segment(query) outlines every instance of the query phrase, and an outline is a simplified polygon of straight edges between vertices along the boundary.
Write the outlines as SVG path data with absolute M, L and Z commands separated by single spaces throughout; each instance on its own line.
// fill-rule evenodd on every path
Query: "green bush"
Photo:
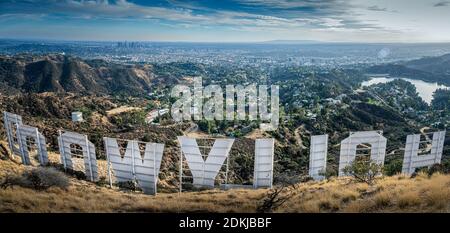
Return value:
M 444 164 L 433 164 L 433 165 L 429 167 L 425 167 L 417 168 L 412 175 L 412 177 L 416 177 L 419 173 L 426 173 L 430 178 L 433 174 L 437 173 L 446 174 L 450 171 L 448 171 L 448 167 Z
M 385 166 L 383 170 L 384 170 L 384 174 L 388 176 L 392 176 L 401 173 L 402 169 L 403 160 L 393 160 Z
M 372 185 L 380 174 L 382 174 L 383 169 L 383 165 L 381 165 L 373 161 L 369 158 L 365 157 L 357 157 L 350 165 L 346 166 L 343 170 L 343 172 L 347 175 L 354 177 L 357 181 L 366 183 L 370 185 Z
M 428 171 L 428 176 L 431 176 L 436 173 L 441 173 L 443 174 L 447 172 L 445 167 L 443 166 L 445 165 L 439 164 L 434 164 L 427 169 Z
M 325 177 L 327 179 L 332 178 L 330 177 L 334 177 L 338 175 L 335 169 L 327 167 L 324 172 L 322 169 L 319 173 L 319 175 Z
M 7 149 L 8 147 L 2 143 L 0 143 L 0 159 L 5 160 L 6 160 L 10 157 L 10 153 L 8 149 Z
M 3 188 L 12 187 L 16 185 L 27 188 L 31 188 L 37 190 L 45 190 L 51 187 L 58 187 L 62 189 L 67 189 L 70 184 L 69 180 L 65 174 L 51 167 L 38 167 L 30 170 L 25 171 L 20 175 L 7 175 L 3 181 L 0 186 Z
M 71 169 L 66 169 L 62 168 L 65 172 L 67 174 L 74 177 L 79 180 L 86 180 L 88 178 L 86 174 L 82 171 L 79 171 Z
M 136 182 L 132 181 L 124 181 L 122 182 L 117 182 L 116 184 L 120 189 L 125 190 L 137 191 L 141 190 Z
M 127 112 L 116 115 L 112 117 L 111 118 L 111 122 L 120 128 L 128 128 L 138 126 L 142 126 L 146 124 L 146 114 L 143 110 L 139 110 L 137 111 Z

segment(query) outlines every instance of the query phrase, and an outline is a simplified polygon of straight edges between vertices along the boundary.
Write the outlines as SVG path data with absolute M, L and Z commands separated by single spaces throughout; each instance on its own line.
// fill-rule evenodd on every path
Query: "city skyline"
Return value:
M 0 3 L 0 38 L 13 39 L 75 40 L 96 41 L 116 41 L 120 40 L 137 41 L 218 42 L 260 42 L 278 40 L 311 40 L 325 42 L 370 42 L 374 43 L 417 42 L 450 42 L 449 16 L 450 1 L 406 0 L 389 1 L 385 0 L 351 1 L 333 0 L 329 1 L 248 0 L 200 1 L 156 0 L 151 2 L 126 0 L 106 1 L 76 1 L 72 0 L 62 1 L 7 0 Z

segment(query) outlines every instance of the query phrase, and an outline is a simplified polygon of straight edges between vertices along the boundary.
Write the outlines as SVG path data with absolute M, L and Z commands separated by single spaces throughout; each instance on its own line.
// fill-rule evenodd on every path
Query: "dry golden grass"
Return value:
M 209 190 L 197 192 L 185 192 L 181 194 L 175 193 L 164 193 L 153 196 L 143 194 L 129 191 L 123 191 L 116 188 L 112 189 L 103 185 L 99 185 L 86 181 L 70 178 L 71 185 L 68 190 L 63 190 L 55 187 L 45 191 L 38 191 L 31 189 L 14 186 L 12 188 L 0 189 L 0 212 L 254 212 L 260 199 L 262 198 L 267 190 L 257 190 L 250 192 L 247 190 L 235 190 L 228 192 L 217 190 Z M 29 167 L 24 166 L 8 160 L 0 160 L 0 180 L 9 173 L 18 174 Z
M 156 196 L 151 196 L 140 193 L 110 188 L 105 185 L 70 178 L 71 184 L 67 191 L 57 188 L 41 191 L 16 186 L 12 188 L 0 189 L 0 212 L 255 212 L 268 190 L 246 190 L 242 189 L 225 191 L 215 189 L 206 191 L 177 193 L 161 193 Z M 289 192 L 294 195 L 274 212 L 450 212 L 450 175 L 435 174 L 431 177 L 421 174 L 414 178 L 403 176 L 384 177 L 371 186 L 363 183 L 356 183 L 348 178 L 336 178 L 326 181 L 302 183 Z M 0 180 L 9 173 L 19 174 L 25 169 L 30 168 L 10 160 L 0 160 Z M 99 161 L 101 176 L 105 176 L 104 161 Z M 55 162 L 59 159 L 56 154 L 49 153 L 50 160 Z

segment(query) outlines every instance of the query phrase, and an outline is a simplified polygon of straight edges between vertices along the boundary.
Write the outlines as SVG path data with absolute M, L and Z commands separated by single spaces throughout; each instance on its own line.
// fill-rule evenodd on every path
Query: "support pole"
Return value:
M 180 162 L 179 177 L 179 193 L 183 192 L 182 191 L 182 183 L 183 167 L 183 153 L 181 147 L 180 148 Z
M 21 153 L 22 163 L 25 165 L 29 165 L 28 161 L 26 160 L 25 155 L 24 147 L 22 139 L 19 128 L 19 125 L 16 125 L 16 132 L 18 140 L 20 152 Z M 26 141 L 24 142 L 26 143 Z M 28 145 L 24 145 L 26 146 Z
M 156 163 L 156 148 L 157 144 L 155 143 L 153 143 L 153 159 L 154 175 L 154 195 L 158 194 L 157 193 L 157 187 L 158 175 L 159 173 L 157 172 Z
M 44 162 L 42 154 L 41 145 L 38 129 L 36 128 L 35 132 L 36 136 L 36 140 L 37 148 L 39 154 L 39 158 L 41 165 L 44 165 Z
M 65 145 L 63 139 L 61 130 L 58 130 L 59 137 L 60 149 L 61 158 L 64 168 L 65 172 L 67 170 L 65 149 Z
M 227 190 L 228 188 L 228 179 L 229 163 L 229 158 L 230 154 L 226 159 L 227 161 L 226 166 L 225 181 L 225 186 Z M 231 152 L 230 153 L 231 155 Z
M 91 161 L 90 146 L 89 141 L 87 135 L 85 135 L 85 143 L 87 147 L 88 162 L 90 174 L 90 178 L 93 183 L 94 180 L 93 174 Z
M 7 133 L 9 137 L 7 137 L 8 143 L 9 143 L 9 147 L 12 153 L 13 158 L 14 156 L 14 149 L 13 142 L 12 138 L 14 137 L 12 134 L 11 125 L 8 120 L 8 118 L 6 112 L 3 112 L 4 124 L 5 127 L 7 132 L 5 133 Z M 17 134 L 17 131 L 16 132 Z
M 104 137 L 103 139 L 104 141 L 105 149 L 107 160 L 108 177 L 109 181 L 110 188 L 112 188 L 112 184 L 111 167 L 110 160 L 108 150 L 108 138 Z

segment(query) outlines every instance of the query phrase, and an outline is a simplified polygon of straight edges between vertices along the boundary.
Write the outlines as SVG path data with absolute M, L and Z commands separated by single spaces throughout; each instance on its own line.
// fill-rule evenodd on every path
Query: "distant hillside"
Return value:
M 450 53 L 442 56 L 436 57 L 427 57 L 415 60 L 393 64 L 388 64 L 373 66 L 367 69 L 367 73 L 386 73 L 392 76 L 400 76 L 413 79 L 417 79 L 425 81 L 433 82 L 437 82 L 443 84 L 450 85 Z
M 434 74 L 445 75 L 449 76 L 450 74 L 450 54 L 447 54 L 442 56 L 436 57 L 428 57 L 416 60 L 406 62 L 404 65 L 409 68 L 423 71 L 432 73 Z
M 142 94 L 146 93 L 150 90 L 154 76 L 152 65 L 125 65 L 108 63 L 103 61 L 87 61 L 69 56 L 59 55 L 33 56 L 18 56 L 13 57 L 5 56 L 0 56 L 0 81 L 3 91 L 8 92 L 17 90 L 30 93 L 55 92 L 68 92 L 92 94 L 109 94 L 113 93 Z

